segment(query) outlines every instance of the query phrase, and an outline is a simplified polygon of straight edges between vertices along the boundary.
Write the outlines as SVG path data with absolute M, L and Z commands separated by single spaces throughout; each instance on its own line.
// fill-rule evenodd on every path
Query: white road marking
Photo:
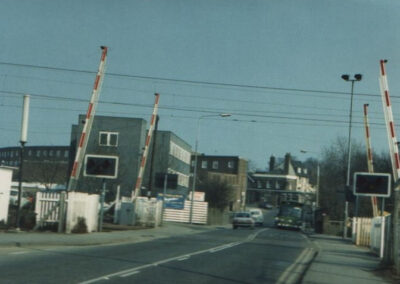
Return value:
M 215 252 L 219 250 L 225 249 L 254 240 L 258 234 L 269 229 L 267 228 L 260 230 L 253 234 L 249 236 L 243 241 L 239 242 L 235 242 L 222 245 L 216 247 L 198 251 L 191 253 L 178 256 L 148 264 L 121 271 L 106 275 L 86 281 L 80 282 L 80 284 L 88 284 L 98 282 L 102 280 L 117 276 L 122 277 L 122 276 L 126 277 L 138 273 L 137 271 L 167 263 L 173 261 L 178 261 L 184 258 L 188 258 L 195 255 L 201 254 L 212 251 Z
M 290 265 L 279 278 L 276 283 L 278 284 L 282 284 L 287 283 L 285 284 L 291 283 L 295 283 L 297 276 L 296 270 L 302 265 L 304 260 L 311 256 L 314 252 L 315 251 L 311 248 L 305 248 L 300 255 L 296 258 L 295 262 Z
M 128 277 L 132 275 L 134 275 L 140 273 L 140 271 L 136 270 L 138 271 L 133 271 L 133 272 L 122 275 L 119 276 L 123 278 L 125 277 Z
M 19 255 L 29 253 L 29 251 L 18 251 L 20 252 L 15 252 L 9 253 L 12 255 Z
M 182 261 L 186 260 L 190 258 L 190 256 L 186 256 L 184 257 L 183 257 L 179 259 L 176 260 L 181 261 Z

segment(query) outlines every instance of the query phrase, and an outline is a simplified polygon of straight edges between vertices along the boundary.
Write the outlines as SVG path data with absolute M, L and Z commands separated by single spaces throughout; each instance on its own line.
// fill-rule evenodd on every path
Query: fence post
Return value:
M 59 212 L 58 233 L 62 233 L 64 231 L 65 221 L 65 199 L 66 193 L 64 192 L 63 191 L 60 195 L 60 201 Z

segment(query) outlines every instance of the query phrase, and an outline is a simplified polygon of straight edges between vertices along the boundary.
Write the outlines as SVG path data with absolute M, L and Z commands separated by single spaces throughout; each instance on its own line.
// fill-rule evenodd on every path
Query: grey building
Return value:
M 45 185 L 60 184 L 66 184 L 68 179 L 68 168 L 70 152 L 69 146 L 24 146 L 24 168 L 22 180 L 25 182 L 36 183 L 40 183 Z M 9 166 L 18 168 L 20 165 L 20 155 L 21 147 L 6 147 L 4 148 L 0 148 L 0 165 Z M 13 180 L 17 180 L 18 176 L 18 170 L 15 170 L 13 174 Z
M 140 159 L 145 144 L 146 124 L 145 119 L 120 117 L 95 116 L 87 146 L 86 154 L 99 155 L 116 156 L 119 158 L 118 163 L 118 175 L 116 179 L 105 179 L 107 192 L 106 199 L 114 200 L 118 185 L 122 196 L 130 196 L 135 186 L 139 167 Z M 102 178 L 88 177 L 83 175 L 84 167 L 83 165 L 81 171 L 77 185 L 77 191 L 93 193 L 99 193 L 102 187 Z M 79 115 L 78 124 L 72 126 L 71 137 L 71 154 L 70 169 L 72 168 L 72 164 L 75 156 L 77 147 L 85 120 L 85 115 Z
M 167 173 L 177 175 L 177 188 L 168 188 L 166 193 L 173 194 L 181 194 L 185 196 L 188 195 L 190 171 L 190 161 L 192 150 L 190 145 L 171 131 L 157 131 L 153 137 L 156 145 L 154 154 L 152 174 L 152 182 L 150 186 L 150 170 L 152 158 L 153 148 L 150 146 L 149 157 L 147 163 L 143 185 L 146 191 L 150 189 L 151 185 L 151 195 L 156 197 L 158 193 L 163 193 L 162 179 L 157 182 L 156 177 L 161 177 Z
M 135 187 L 141 159 L 144 149 L 147 132 L 146 128 L 147 124 L 145 120 L 136 118 L 96 116 L 94 120 L 86 151 L 86 154 L 119 156 L 118 175 L 117 179 L 112 179 L 106 180 L 106 184 L 107 192 L 106 199 L 113 201 L 118 185 L 122 196 L 130 196 Z M 156 137 L 154 135 L 150 145 L 141 190 L 141 195 L 147 195 L 151 186 L 151 196 L 155 196 L 164 189 L 158 186 L 154 179 L 157 174 L 163 173 L 178 174 L 177 188 L 169 190 L 169 193 L 182 194 L 187 194 L 189 181 L 191 146 L 176 135 L 169 131 L 157 131 Z M 86 192 L 99 192 L 102 186 L 102 179 L 84 176 L 81 171 L 77 189 Z M 71 140 L 72 158 L 70 164 L 70 170 L 76 153 L 76 149 L 83 127 L 85 115 L 79 115 L 79 125 L 72 125 Z M 154 137 L 155 137 L 156 145 L 154 153 L 154 160 L 152 158 Z M 153 160 L 152 175 L 152 182 L 150 185 L 150 168 Z

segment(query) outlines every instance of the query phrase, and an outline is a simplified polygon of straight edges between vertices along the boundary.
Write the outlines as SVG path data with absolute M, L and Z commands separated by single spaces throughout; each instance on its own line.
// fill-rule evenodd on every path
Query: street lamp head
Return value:
M 348 81 L 349 81 L 349 75 L 345 74 L 344 73 L 341 77 L 343 80 Z
M 223 113 L 218 116 L 223 117 L 229 117 L 232 115 L 228 113 Z
M 362 77 L 362 74 L 355 74 L 354 76 L 357 81 L 361 81 Z

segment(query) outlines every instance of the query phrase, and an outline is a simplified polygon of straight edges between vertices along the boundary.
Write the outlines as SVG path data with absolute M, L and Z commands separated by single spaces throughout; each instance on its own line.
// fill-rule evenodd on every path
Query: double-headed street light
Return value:
M 347 161 L 347 173 L 346 180 L 345 199 L 346 197 L 346 192 L 351 189 L 350 188 L 350 179 L 351 157 L 351 138 L 352 116 L 353 101 L 354 89 L 354 82 L 359 81 L 361 81 L 363 75 L 359 74 L 355 74 L 353 79 L 351 79 L 349 75 L 345 74 L 340 77 L 347 82 L 351 82 L 351 98 L 350 103 L 349 124 L 348 145 L 347 149 L 348 154 Z M 345 210 L 344 215 L 345 213 L 344 222 L 344 228 L 343 237 L 346 238 L 347 236 L 347 229 L 348 209 L 348 204 L 347 200 L 346 198 L 345 204 Z
M 204 115 L 199 117 L 197 123 L 197 128 L 195 144 L 195 154 L 194 169 L 193 173 L 192 190 L 191 206 L 190 211 L 190 222 L 192 225 L 193 221 L 193 214 L 194 196 L 196 184 L 197 174 L 198 153 L 198 143 L 199 137 L 200 123 L 201 119 L 209 117 L 229 117 L 232 115 L 228 113 L 222 113 L 220 114 Z

